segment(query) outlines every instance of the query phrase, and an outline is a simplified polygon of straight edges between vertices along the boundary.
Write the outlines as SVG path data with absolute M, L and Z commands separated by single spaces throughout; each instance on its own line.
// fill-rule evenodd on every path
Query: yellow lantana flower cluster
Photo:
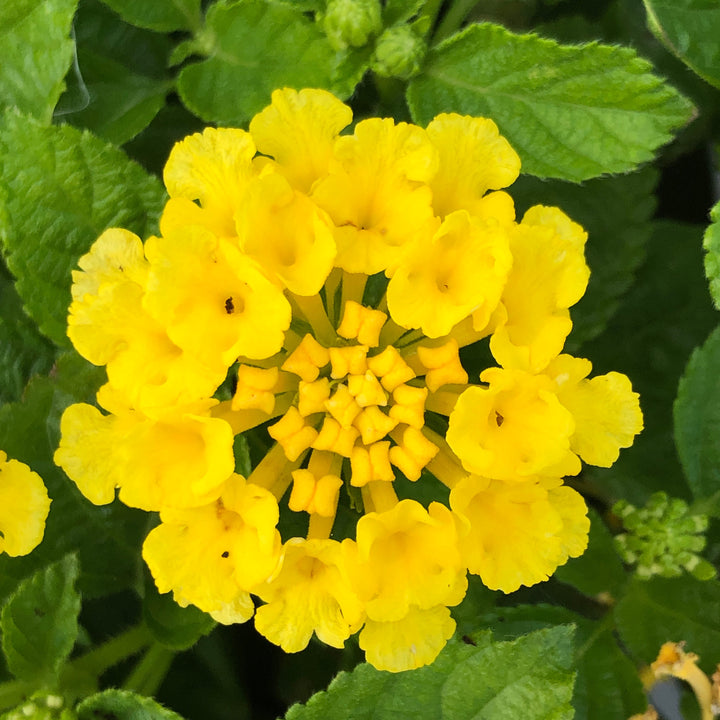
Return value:
M 370 663 L 396 672 L 432 662 L 455 629 L 449 610 L 466 594 L 468 569 L 492 588 L 507 592 L 544 580 L 560 565 L 585 550 L 588 531 L 585 502 L 562 478 L 580 472 L 581 460 L 608 467 L 643 425 L 637 397 L 625 376 L 614 373 L 589 379 L 590 361 L 560 354 L 571 325 L 568 308 L 584 294 L 589 272 L 584 259 L 585 232 L 557 208 L 536 206 L 517 223 L 512 199 L 504 190 L 518 175 L 521 161 L 491 120 L 442 113 L 425 128 L 378 118 L 362 120 L 347 134 L 352 110 L 325 91 L 284 89 L 251 121 L 249 130 L 209 128 L 179 142 L 172 151 L 163 174 L 169 197 L 160 221 L 160 235 L 143 241 L 123 228 L 103 233 L 75 271 L 68 334 L 82 356 L 107 368 L 108 383 L 97 393 L 98 406 L 74 405 L 65 410 L 56 461 L 93 503 L 114 500 L 161 514 L 142 551 L 161 593 L 171 591 L 180 605 L 194 604 L 225 624 L 255 618 L 257 630 L 290 653 L 303 649 L 313 635 L 337 648 L 355 631 Z M 234 438 L 253 428 L 265 429 L 268 448 L 246 479 L 235 472 Z M 487 337 L 498 367 L 489 368 L 471 382 L 461 360 L 460 349 Z M 449 489 L 449 504 L 398 497 L 398 489 L 434 482 L 432 475 Z M 307 532 L 280 535 L 280 505 L 284 516 L 307 517 Z M 342 531 L 335 517 L 340 503 L 353 531 Z

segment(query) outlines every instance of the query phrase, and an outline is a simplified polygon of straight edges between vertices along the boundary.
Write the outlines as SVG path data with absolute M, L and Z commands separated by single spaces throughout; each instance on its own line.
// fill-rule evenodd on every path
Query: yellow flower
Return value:
M 0 451 L 0 553 L 4 552 L 13 557 L 28 554 L 41 542 L 51 502 L 41 478 L 25 464 L 13 459 L 8 459 L 5 452 Z
M 587 510 L 581 496 L 568 487 L 546 488 L 554 482 L 529 479 L 521 483 L 492 480 L 471 474 L 459 482 L 451 491 L 450 502 L 452 509 L 468 522 L 468 530 L 461 540 L 461 550 L 469 571 L 480 576 L 487 587 L 508 593 L 516 590 L 522 585 L 531 585 L 545 580 L 570 557 L 581 555 L 587 545 L 589 525 Z
M 143 546 L 143 555 L 161 593 L 172 591 L 176 601 L 183 606 L 192 603 L 204 611 L 227 620 L 232 609 L 237 615 L 232 622 L 243 622 L 253 615 L 253 606 L 248 593 L 253 586 L 266 580 L 274 574 L 280 560 L 280 537 L 275 527 L 278 519 L 277 501 L 267 490 L 246 482 L 240 475 L 234 475 L 228 481 L 220 498 L 209 505 L 185 510 L 165 510 L 161 512 L 161 523 L 149 533 Z
M 573 416 L 560 402 L 555 394 L 552 381 L 546 375 L 535 375 L 519 370 L 491 368 L 481 373 L 481 380 L 488 383 L 488 387 L 471 387 L 461 394 L 450 417 L 447 441 L 468 471 L 489 478 L 513 481 L 525 479 L 537 475 L 574 475 L 580 471 L 580 463 L 570 447 L 570 439 L 576 430 Z
M 370 119 L 358 123 L 352 136 L 340 136 L 335 143 L 335 160 L 326 176 L 318 180 L 312 191 L 312 197 L 330 216 L 336 225 L 335 236 L 338 252 L 334 263 L 348 272 L 370 275 L 382 271 L 391 274 L 405 247 L 417 238 L 434 229 L 431 204 L 431 191 L 425 184 L 435 173 L 437 166 L 437 154 L 423 129 L 404 123 L 396 125 L 389 119 Z
M 287 652 L 297 652 L 305 648 L 314 632 L 321 641 L 334 647 L 342 647 L 346 639 L 359 628 L 364 617 L 362 604 L 352 591 L 345 571 L 340 544 L 333 540 L 291 538 L 284 546 L 283 565 L 276 577 L 255 590 L 266 603 L 256 611 L 255 624 L 260 633 Z
M 493 224 L 478 220 L 461 210 L 448 215 L 433 237 L 422 237 L 410 247 L 390 280 L 387 291 L 388 308 L 395 322 L 406 328 L 420 328 L 427 337 L 434 338 L 448 334 L 453 326 L 472 313 L 485 319 L 479 323 L 484 326 L 497 305 L 512 263 L 506 232 Z

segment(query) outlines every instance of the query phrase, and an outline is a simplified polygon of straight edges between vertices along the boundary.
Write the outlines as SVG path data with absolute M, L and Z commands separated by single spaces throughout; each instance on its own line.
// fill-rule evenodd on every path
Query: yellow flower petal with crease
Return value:
M 321 641 L 333 647 L 342 647 L 346 639 L 359 628 L 364 617 L 362 604 L 351 590 L 344 567 L 340 544 L 333 540 L 291 538 L 285 545 L 282 569 L 274 579 L 254 590 L 267 603 L 257 609 L 255 620 L 256 629 L 269 640 L 289 652 L 297 652 L 305 648 L 314 632 Z
M 434 209 L 437 215 L 443 217 L 454 211 L 462 208 L 474 214 L 476 205 L 488 190 L 496 190 L 509 186 L 517 179 L 520 169 L 520 158 L 504 137 L 500 135 L 496 125 L 491 119 L 463 116 L 453 113 L 444 113 L 435 117 L 427 127 L 428 134 L 439 155 L 439 170 L 431 182 Z
M 205 226 L 223 228 L 223 236 L 234 236 L 234 215 L 242 199 L 246 183 L 255 172 L 252 164 L 255 148 L 251 135 L 244 130 L 229 128 L 207 128 L 201 133 L 196 133 L 175 144 L 165 166 L 163 176 L 170 197 L 198 201 L 201 207 L 210 217 Z
M 486 323 L 498 302 L 512 263 L 507 236 L 500 227 L 474 219 L 465 211 L 457 211 L 447 216 L 434 236 L 421 238 L 410 247 L 390 280 L 387 290 L 388 309 L 393 320 L 404 328 L 420 328 L 427 337 L 434 338 L 448 334 L 453 326 L 472 313 L 482 314 Z
M 13 459 L 8 460 L 5 452 L 0 451 L 0 553 L 4 552 L 13 557 L 29 554 L 42 540 L 46 521 L 51 503 L 44 484 L 40 476 L 23 463 Z
M 377 669 L 392 672 L 400 672 L 421 667 L 433 663 L 455 630 L 456 625 L 447 607 L 439 605 L 427 609 L 411 608 L 403 618 L 394 621 L 380 622 L 368 619 L 359 637 L 359 644 L 366 654 L 366 660 Z
M 258 262 L 269 275 L 277 277 L 284 287 L 301 296 L 308 296 L 318 294 L 332 268 L 336 252 L 332 223 L 324 211 L 320 210 L 307 196 L 294 190 L 280 174 L 270 172 L 263 175 L 250 183 L 242 208 L 237 217 L 238 234 L 241 248 Z
M 309 192 L 314 182 L 326 173 L 332 156 L 333 142 L 338 133 L 352 121 L 352 110 L 327 91 L 314 89 L 296 90 L 285 88 L 273 91 L 271 105 L 253 117 L 250 124 L 250 132 L 260 152 L 275 159 L 283 173 L 294 187 L 303 192 Z

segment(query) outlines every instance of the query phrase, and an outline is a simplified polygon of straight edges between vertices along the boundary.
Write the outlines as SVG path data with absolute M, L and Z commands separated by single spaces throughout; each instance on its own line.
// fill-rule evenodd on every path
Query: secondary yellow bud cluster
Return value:
M 74 404 L 64 413 L 56 461 L 91 501 L 102 505 L 115 499 L 161 515 L 142 551 L 159 588 L 229 624 L 254 617 L 259 631 L 289 652 L 303 649 L 313 634 L 336 647 L 360 629 L 359 643 L 375 667 L 398 671 L 431 663 L 455 629 L 449 608 L 463 600 L 469 570 L 491 587 L 508 592 L 543 580 L 587 545 L 588 522 L 583 497 L 562 482 L 585 462 L 609 466 L 643 426 L 637 397 L 626 378 L 616 373 L 589 379 L 590 362 L 560 354 L 571 325 L 568 309 L 584 294 L 589 272 L 584 259 L 585 232 L 557 208 L 534 206 L 518 223 L 507 187 L 518 176 L 520 160 L 491 120 L 447 114 L 437 116 L 426 129 L 377 117 L 357 122 L 352 133 L 340 134 L 353 118 L 349 108 L 325 91 L 284 89 L 243 129 L 210 129 L 184 139 L 173 148 L 163 175 L 169 196 L 157 236 L 144 241 L 123 229 L 104 232 L 75 271 L 68 334 L 80 353 L 109 373 L 95 406 Z M 498 365 L 471 379 L 463 365 L 463 348 L 486 339 Z M 236 473 L 235 438 L 249 430 L 262 447 L 247 478 Z M 449 504 L 418 502 L 413 493 L 431 474 L 449 489 Z M 303 537 L 280 537 L 278 520 L 285 513 L 304 513 L 308 523 Z

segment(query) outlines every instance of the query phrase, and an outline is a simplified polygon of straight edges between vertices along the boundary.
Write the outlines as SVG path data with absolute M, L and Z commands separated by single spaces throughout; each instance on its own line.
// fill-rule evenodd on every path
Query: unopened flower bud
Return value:
M 379 0 L 329 0 L 326 11 L 322 18 L 322 26 L 332 46 L 337 50 L 345 50 L 348 46 L 355 47 L 360 47 L 366 44 L 372 36 L 377 35 L 382 29 L 381 7 Z
M 377 40 L 372 62 L 372 69 L 379 75 L 385 77 L 394 77 L 404 80 L 408 80 L 419 72 L 427 47 L 423 39 L 410 27 L 406 25 L 387 28 Z

